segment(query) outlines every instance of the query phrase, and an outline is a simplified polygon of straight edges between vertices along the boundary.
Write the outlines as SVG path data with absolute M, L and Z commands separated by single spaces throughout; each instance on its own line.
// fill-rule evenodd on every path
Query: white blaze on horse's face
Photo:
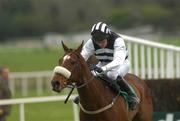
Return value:
M 70 75 L 71 77 L 71 72 L 67 69 L 64 67 L 60 66 L 56 66 L 54 69 L 54 74 L 56 74 L 57 73 L 62 75 L 68 79 L 69 79 Z M 70 57 L 69 55 L 65 55 L 63 58 L 63 62 L 61 63 L 63 63 L 71 58 Z
M 65 55 L 63 58 L 63 62 L 62 63 L 66 62 L 65 61 L 70 59 L 70 56 L 69 55 Z

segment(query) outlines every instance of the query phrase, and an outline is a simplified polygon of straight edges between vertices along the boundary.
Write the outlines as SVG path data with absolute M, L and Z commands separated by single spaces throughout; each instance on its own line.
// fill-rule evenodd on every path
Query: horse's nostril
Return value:
M 56 85 L 60 85 L 58 81 L 54 80 L 51 82 L 51 84 L 54 88 Z
M 57 92 L 61 91 L 60 90 L 60 83 L 58 81 L 55 80 L 51 81 L 51 82 L 53 89 L 51 89 Z
M 57 81 L 55 81 L 55 84 L 59 85 L 60 83 Z

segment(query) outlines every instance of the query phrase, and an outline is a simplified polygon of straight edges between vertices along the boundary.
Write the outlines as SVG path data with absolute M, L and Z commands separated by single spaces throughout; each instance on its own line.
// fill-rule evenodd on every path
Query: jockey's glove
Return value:
M 103 72 L 102 68 L 98 67 L 93 70 L 99 73 L 102 73 Z
M 91 65 L 90 70 L 97 71 L 95 72 L 102 73 L 103 72 L 102 68 L 95 65 Z

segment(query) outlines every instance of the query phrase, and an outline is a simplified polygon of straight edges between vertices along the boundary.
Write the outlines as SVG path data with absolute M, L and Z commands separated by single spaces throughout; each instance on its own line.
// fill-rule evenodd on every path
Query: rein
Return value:
M 71 84 L 71 86 L 70 84 L 71 88 L 70 86 L 71 90 L 66 98 L 64 102 L 66 104 L 73 91 L 75 87 L 78 89 L 84 87 L 85 86 L 92 81 L 93 81 L 94 77 L 92 75 L 92 79 L 91 77 L 90 81 L 87 82 L 82 84 L 82 85 L 79 86 Z
M 79 89 L 87 85 L 91 82 L 93 81 L 94 77 L 93 75 L 92 78 L 88 81 L 87 82 L 80 85 L 79 86 L 75 85 L 76 88 Z

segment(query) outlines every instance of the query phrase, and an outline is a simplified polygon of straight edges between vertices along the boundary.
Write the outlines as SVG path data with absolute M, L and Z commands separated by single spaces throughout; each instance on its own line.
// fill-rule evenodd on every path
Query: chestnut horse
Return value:
M 59 59 L 59 65 L 55 67 L 54 71 L 54 75 L 52 81 L 53 90 L 57 92 L 60 92 L 61 90 L 69 85 L 75 84 L 79 95 L 80 97 L 80 104 L 79 102 L 80 110 L 80 121 L 133 121 L 137 120 L 142 121 L 151 121 L 152 119 L 152 114 L 153 110 L 152 105 L 152 100 L 150 91 L 145 82 L 136 76 L 132 74 L 128 74 L 124 77 L 132 86 L 136 92 L 140 99 L 140 103 L 136 109 L 132 111 L 127 108 L 128 107 L 126 102 L 124 98 L 123 97 L 116 94 L 107 86 L 103 83 L 103 81 L 93 76 L 86 62 L 80 53 L 82 49 L 83 45 L 83 43 L 76 49 L 69 49 L 62 41 L 62 45 L 65 53 L 63 57 Z

